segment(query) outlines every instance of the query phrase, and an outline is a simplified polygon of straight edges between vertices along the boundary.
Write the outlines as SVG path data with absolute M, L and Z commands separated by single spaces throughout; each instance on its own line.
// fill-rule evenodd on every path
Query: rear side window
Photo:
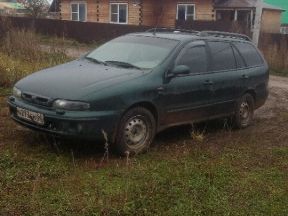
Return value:
M 224 42 L 208 42 L 211 52 L 211 57 L 212 61 L 211 68 L 212 71 L 218 71 L 235 69 L 236 68 L 236 64 L 233 51 L 231 46 L 230 43 Z
M 236 60 L 237 68 L 245 68 L 246 66 L 245 62 L 243 58 L 240 54 L 238 50 L 233 46 L 232 46 L 234 54 Z
M 235 45 L 239 51 L 240 53 L 243 57 L 248 67 L 259 66 L 263 64 L 263 61 L 260 55 L 253 45 L 252 45 L 248 43 L 243 43 L 237 42 L 239 43 L 235 43 Z
M 177 63 L 177 65 L 185 65 L 189 67 L 190 69 L 190 73 L 199 73 L 206 72 L 207 70 L 207 63 L 208 65 L 207 58 L 206 49 L 204 45 L 200 45 L 200 46 L 191 47 L 187 49 L 179 59 Z

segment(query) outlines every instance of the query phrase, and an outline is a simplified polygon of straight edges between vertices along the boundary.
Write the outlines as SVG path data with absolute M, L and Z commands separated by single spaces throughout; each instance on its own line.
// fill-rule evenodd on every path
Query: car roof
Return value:
M 245 42 L 251 42 L 250 38 L 249 37 L 244 35 L 231 33 L 223 32 L 210 31 L 200 32 L 183 32 L 175 30 L 176 31 L 170 32 L 172 31 L 162 32 L 145 32 L 131 33 L 127 35 L 130 35 L 156 38 L 163 39 L 175 40 L 184 42 L 198 39 L 207 40 L 205 39 L 214 40 L 226 41 Z

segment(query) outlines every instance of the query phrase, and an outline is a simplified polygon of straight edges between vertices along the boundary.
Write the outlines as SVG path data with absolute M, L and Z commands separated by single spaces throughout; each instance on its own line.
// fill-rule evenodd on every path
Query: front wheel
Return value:
M 151 144 L 154 138 L 156 130 L 156 124 L 155 119 L 152 113 L 148 110 L 144 108 L 140 107 L 136 107 L 131 109 L 125 113 L 120 122 L 116 138 L 115 147 L 117 152 L 123 156 L 128 153 L 133 155 L 141 153 L 147 151 Z
M 243 95 L 237 104 L 236 111 L 234 118 L 234 126 L 239 129 L 245 128 L 251 125 L 253 119 L 254 111 L 254 100 L 253 96 L 249 94 L 244 94 L 246 95 Z

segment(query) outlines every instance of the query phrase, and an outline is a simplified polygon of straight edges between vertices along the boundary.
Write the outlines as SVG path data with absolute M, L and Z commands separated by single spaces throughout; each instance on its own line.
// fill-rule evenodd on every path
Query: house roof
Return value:
M 215 0 L 215 8 L 255 8 L 257 3 L 257 0 L 221 0 Z M 279 7 L 274 6 L 266 3 L 263 3 L 263 7 L 264 9 L 273 10 L 285 11 L 285 10 Z
M 273 5 L 278 6 L 286 10 L 286 11 L 282 13 L 282 23 L 284 23 L 288 24 L 288 1 L 286 0 L 265 0 L 265 2 Z
M 60 0 L 53 0 L 50 6 L 48 11 L 51 12 L 60 12 Z

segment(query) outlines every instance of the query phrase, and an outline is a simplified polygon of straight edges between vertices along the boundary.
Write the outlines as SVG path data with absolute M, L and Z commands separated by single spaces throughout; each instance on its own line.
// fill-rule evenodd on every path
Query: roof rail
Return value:
M 148 32 L 155 33 L 160 32 L 164 32 L 179 33 L 188 33 L 197 34 L 200 32 L 198 31 L 184 29 L 180 29 L 168 28 L 152 28 L 145 31 Z
M 251 41 L 250 37 L 249 37 L 246 35 L 237 33 L 233 33 L 218 31 L 198 31 L 186 29 L 165 28 L 164 28 L 152 28 L 145 31 L 148 32 L 155 34 L 161 32 L 179 33 L 183 33 L 196 34 L 203 37 L 211 36 L 225 38 L 239 39 L 247 41 Z
M 199 36 L 212 36 L 225 38 L 227 37 L 235 39 L 241 39 L 247 41 L 251 41 L 250 37 L 247 36 L 247 35 L 235 33 L 231 33 L 218 31 L 203 31 L 199 33 Z

